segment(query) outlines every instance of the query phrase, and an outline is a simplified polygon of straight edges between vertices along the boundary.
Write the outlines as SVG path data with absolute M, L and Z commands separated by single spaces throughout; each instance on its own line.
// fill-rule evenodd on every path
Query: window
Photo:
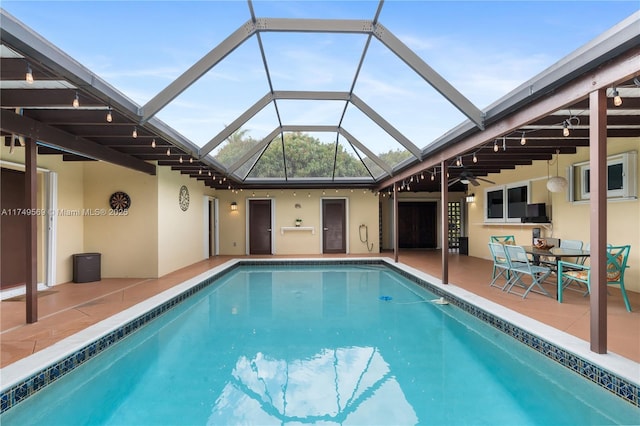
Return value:
M 635 151 L 631 151 L 625 153 L 609 156 L 607 160 L 607 198 L 614 199 L 628 199 L 637 197 L 636 179 L 637 155 Z M 577 201 L 586 200 L 590 199 L 591 188 L 590 187 L 590 162 L 582 162 L 572 165 L 570 176 L 573 182 L 570 182 L 571 194 L 571 201 Z
M 493 190 L 491 191 L 487 190 L 486 195 L 486 202 L 485 204 L 487 208 L 485 220 L 500 219 L 504 219 L 504 192 L 502 188 L 498 190 Z
M 521 182 L 512 184 L 488 188 L 485 191 L 485 222 L 521 222 L 521 217 L 527 216 L 527 204 L 529 204 L 530 192 L 530 187 L 529 182 Z
M 528 200 L 528 190 L 527 186 L 519 186 L 517 187 L 507 188 L 507 217 L 520 219 L 521 217 L 526 216 Z

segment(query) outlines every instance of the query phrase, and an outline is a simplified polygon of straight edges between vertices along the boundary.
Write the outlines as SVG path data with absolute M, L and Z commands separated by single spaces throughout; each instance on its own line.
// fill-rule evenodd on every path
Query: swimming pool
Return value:
M 2 415 L 2 422 L 41 423 L 76 424 L 276 424 L 299 422 L 374 424 L 596 424 L 637 423 L 639 412 L 634 406 L 575 374 L 497 329 L 495 322 L 483 323 L 455 306 L 432 303 L 443 293 L 432 293 L 419 286 L 413 277 L 378 264 L 281 264 L 253 262 L 250 268 L 238 264 L 228 272 L 217 274 L 166 302 L 167 308 L 161 307 L 119 327 L 70 358 L 80 366 Z M 42 376 L 60 375 L 67 364 L 63 360 L 56 370 L 48 369 Z M 76 359 L 79 353 L 96 358 L 90 362 Z

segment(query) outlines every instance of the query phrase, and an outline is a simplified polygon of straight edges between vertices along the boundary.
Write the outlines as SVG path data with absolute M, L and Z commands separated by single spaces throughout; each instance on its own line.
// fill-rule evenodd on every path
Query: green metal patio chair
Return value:
M 506 235 L 504 236 L 490 236 L 490 242 L 493 243 L 499 243 L 505 245 L 514 245 L 516 244 L 514 235 Z
M 574 291 L 579 291 L 583 292 L 583 296 L 586 296 L 589 292 L 588 286 L 584 283 L 580 281 L 570 278 L 565 275 L 565 279 L 562 279 L 563 290 L 568 289 Z M 589 257 L 580 257 L 573 260 L 568 259 L 564 261 L 566 270 L 570 269 L 568 265 L 572 263 L 576 263 L 582 265 L 587 265 L 590 263 L 588 261 Z M 585 243 L 582 249 L 586 251 L 590 251 L 590 243 Z M 574 283 L 578 287 L 576 288 L 571 287 Z
M 506 291 L 521 295 L 524 299 L 531 291 L 548 296 L 551 296 L 547 290 L 542 287 L 542 283 L 551 275 L 551 268 L 543 266 L 535 265 L 522 246 L 508 245 L 504 245 L 505 250 L 511 264 L 510 272 L 514 274 Z M 517 285 L 525 290 L 523 293 L 518 293 L 512 290 Z M 524 283 L 523 276 L 529 276 L 531 280 L 530 284 Z
M 504 246 L 502 243 L 488 242 L 489 249 L 493 259 L 492 281 L 490 282 L 490 286 L 494 286 L 503 290 L 510 284 L 511 278 L 510 270 L 511 268 L 511 264 L 506 254 Z M 505 283 L 502 286 L 496 283 L 501 276 L 505 279 Z
M 619 285 L 625 304 L 627 311 L 632 312 L 630 304 L 624 285 L 624 277 L 631 246 L 627 245 L 624 246 L 608 246 L 606 267 L 607 285 Z M 590 291 L 590 275 L 591 269 L 589 265 L 562 261 L 558 261 L 558 302 L 562 303 L 562 293 L 566 285 L 564 284 L 566 280 L 581 282 L 587 286 L 587 295 Z

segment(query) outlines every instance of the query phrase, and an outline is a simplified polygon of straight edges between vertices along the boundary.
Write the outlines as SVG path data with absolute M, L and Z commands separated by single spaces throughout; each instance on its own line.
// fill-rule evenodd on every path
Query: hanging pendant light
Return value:
M 559 171 L 558 173 L 559 167 L 558 163 L 559 161 L 558 157 L 559 153 L 559 150 L 556 150 L 556 176 L 551 177 L 547 182 L 546 186 L 549 191 L 555 193 L 559 193 L 564 191 L 568 185 L 567 180 L 563 177 L 559 176 Z

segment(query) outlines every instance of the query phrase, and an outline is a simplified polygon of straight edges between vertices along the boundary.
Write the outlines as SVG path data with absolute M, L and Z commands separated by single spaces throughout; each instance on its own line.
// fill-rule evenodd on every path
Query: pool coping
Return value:
M 218 278 L 242 265 L 291 264 L 383 264 L 452 304 L 589 380 L 635 406 L 640 408 L 640 364 L 611 352 L 604 354 L 598 354 L 591 351 L 588 342 L 535 320 L 468 291 L 451 283 L 445 284 L 438 278 L 404 264 L 382 257 L 359 257 L 323 259 L 312 258 L 248 259 L 233 259 L 187 280 L 58 342 L 51 346 L 0 369 L 0 414 L 10 409 L 107 348 L 202 289 L 210 285 Z

